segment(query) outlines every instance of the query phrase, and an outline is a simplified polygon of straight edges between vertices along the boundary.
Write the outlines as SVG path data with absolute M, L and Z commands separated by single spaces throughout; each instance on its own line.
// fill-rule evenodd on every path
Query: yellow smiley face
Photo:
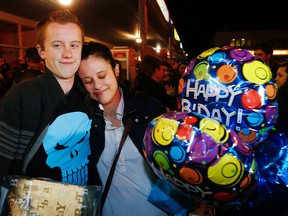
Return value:
M 228 140 L 229 136 L 229 134 L 227 131 L 227 130 L 224 125 L 221 125 L 218 121 L 211 119 L 207 118 L 203 118 L 200 122 L 199 126 L 201 131 L 206 133 L 212 137 L 217 143 L 224 143 Z
M 157 144 L 165 146 L 170 144 L 174 138 L 175 135 L 178 129 L 179 122 L 173 119 L 161 118 L 156 124 L 153 129 L 152 134 L 152 140 Z
M 232 155 L 228 154 L 224 154 L 220 159 L 215 165 L 209 167 L 207 172 L 208 176 L 209 179 L 216 184 L 220 185 L 233 186 L 239 183 L 244 173 L 244 164 Z

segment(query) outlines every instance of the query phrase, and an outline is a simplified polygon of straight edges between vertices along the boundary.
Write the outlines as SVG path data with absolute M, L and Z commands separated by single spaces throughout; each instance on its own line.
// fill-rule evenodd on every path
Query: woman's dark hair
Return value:
M 288 62 L 286 62 L 279 64 L 279 67 L 277 68 L 284 67 L 285 67 L 285 71 L 288 75 Z
M 89 56 L 92 56 L 99 57 L 104 59 L 111 64 L 112 68 L 115 68 L 116 64 L 113 57 L 111 52 L 109 48 L 105 45 L 97 42 L 86 42 L 88 43 L 84 43 L 82 48 L 81 59 L 83 60 L 88 59 Z

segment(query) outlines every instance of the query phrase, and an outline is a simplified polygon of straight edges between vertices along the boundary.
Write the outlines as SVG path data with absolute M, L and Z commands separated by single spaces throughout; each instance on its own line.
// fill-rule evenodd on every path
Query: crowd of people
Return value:
M 137 75 L 133 81 L 126 80 L 121 67 L 121 63 L 113 58 L 110 50 L 106 45 L 96 42 L 84 43 L 84 29 L 77 17 L 66 10 L 61 10 L 50 13 L 39 21 L 36 28 L 37 46 L 26 50 L 26 62 L 12 69 L 6 62 L 4 57 L 0 55 L 0 85 L 1 89 L 0 112 L 0 183 L 5 175 L 24 174 L 31 177 L 47 178 L 66 183 L 82 185 L 100 185 L 105 186 L 115 155 L 118 150 L 121 137 L 129 119 L 132 123 L 119 158 L 107 197 L 102 212 L 102 216 L 121 215 L 146 215 L 156 216 L 172 214 L 164 209 L 148 201 L 149 194 L 157 177 L 146 160 L 141 147 L 144 135 L 148 122 L 170 110 L 179 110 L 178 84 L 187 66 L 187 62 L 179 62 L 173 66 L 166 61 L 162 61 L 155 56 L 149 55 L 144 56 L 138 67 Z M 287 79 L 288 67 L 287 63 L 277 67 L 275 79 L 279 89 L 279 118 L 287 119 L 285 95 L 287 95 Z M 257 47 L 257 54 L 260 58 L 259 46 Z M 5 196 L 1 191 L 1 197 Z
M 0 55 L 0 99 L 4 96 L 9 89 L 15 84 L 21 81 L 28 79 L 33 78 L 39 75 L 43 74 L 45 65 L 44 60 L 42 60 L 40 56 L 36 47 L 31 47 L 26 50 L 25 56 L 23 60 L 18 58 L 15 62 L 17 62 L 15 64 L 11 65 L 8 63 L 3 55 Z
M 5 56 L 0 55 L 0 97 L 2 97 L 7 91 L 11 86 L 10 76 L 11 74 L 11 66 L 7 63 L 5 58 L 3 57 Z

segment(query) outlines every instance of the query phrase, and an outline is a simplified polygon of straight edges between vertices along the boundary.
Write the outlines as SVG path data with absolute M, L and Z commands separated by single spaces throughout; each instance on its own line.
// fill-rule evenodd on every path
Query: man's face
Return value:
M 61 24 L 57 23 L 50 23 L 46 30 L 46 34 L 44 43 L 45 45 L 45 50 L 40 50 L 40 55 L 45 61 L 46 66 L 58 77 L 63 79 L 67 79 L 73 77 L 77 70 L 80 64 L 81 58 L 82 42 L 83 44 L 81 30 L 76 24 L 72 23 Z
M 257 49 L 259 50 L 255 50 L 254 53 L 255 57 L 263 60 L 266 64 L 269 63 L 269 57 L 263 50 Z

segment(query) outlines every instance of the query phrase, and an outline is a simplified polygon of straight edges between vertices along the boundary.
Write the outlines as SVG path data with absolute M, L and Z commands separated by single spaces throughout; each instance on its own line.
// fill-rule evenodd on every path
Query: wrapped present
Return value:
M 6 196 L 6 200 L 8 215 L 23 216 L 39 216 L 37 215 L 45 216 L 58 215 L 69 216 L 73 215 L 90 216 L 96 216 L 100 215 L 100 207 L 102 192 L 102 187 L 94 185 L 76 185 L 59 182 L 47 179 L 32 178 L 20 176 L 6 176 L 4 180 L 9 189 Z

